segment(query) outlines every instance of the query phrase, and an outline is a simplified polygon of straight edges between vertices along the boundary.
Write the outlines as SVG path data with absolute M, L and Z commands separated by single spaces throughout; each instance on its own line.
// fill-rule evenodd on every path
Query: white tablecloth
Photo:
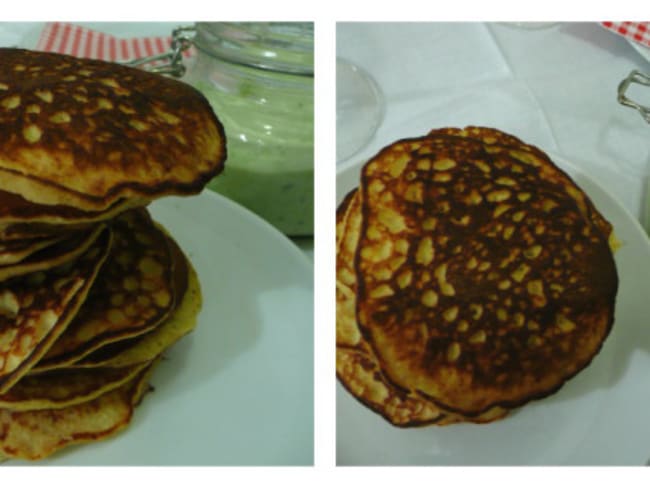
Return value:
M 505 130 L 547 151 L 564 157 L 584 171 L 604 187 L 635 216 L 641 216 L 643 190 L 650 163 L 650 128 L 636 111 L 622 106 L 617 101 L 617 86 L 634 68 L 650 74 L 650 62 L 623 38 L 606 30 L 597 23 L 562 23 L 535 30 L 519 28 L 511 24 L 455 23 L 338 23 L 337 28 L 337 55 L 359 65 L 373 76 L 383 91 L 387 103 L 384 119 L 372 141 L 357 154 L 339 166 L 366 159 L 382 147 L 398 138 L 423 134 L 432 128 L 446 126 L 485 125 Z M 650 106 L 650 88 L 640 88 L 628 94 Z

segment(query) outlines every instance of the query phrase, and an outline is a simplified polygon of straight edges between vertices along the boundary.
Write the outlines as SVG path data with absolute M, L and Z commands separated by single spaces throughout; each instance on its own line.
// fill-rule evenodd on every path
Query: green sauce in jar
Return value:
M 197 24 L 197 37 L 195 41 L 200 51 L 186 79 L 204 93 L 223 124 L 226 134 L 228 156 L 224 172 L 209 183 L 208 187 L 240 203 L 267 220 L 287 235 L 296 236 L 313 235 L 314 182 L 313 161 L 314 120 L 313 111 L 313 49 L 313 26 L 303 24 L 254 23 L 250 24 L 206 24 L 213 36 L 201 42 L 201 24 Z M 233 35 L 239 44 L 236 50 L 230 45 Z M 202 45 L 209 41 L 210 52 L 203 52 Z M 295 35 L 299 35 L 302 43 L 296 47 Z

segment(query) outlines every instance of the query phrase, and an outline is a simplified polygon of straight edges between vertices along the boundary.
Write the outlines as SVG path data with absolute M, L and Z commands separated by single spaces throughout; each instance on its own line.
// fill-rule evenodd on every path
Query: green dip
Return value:
M 207 187 L 236 201 L 261 216 L 287 235 L 296 236 L 313 235 L 314 185 L 313 158 L 314 121 L 313 114 L 313 78 L 272 72 L 265 73 L 263 79 L 256 74 L 257 70 L 238 67 L 235 77 L 222 64 L 222 69 L 213 68 L 207 76 L 193 83 L 209 100 L 225 129 L 228 155 L 224 172 L 209 183 Z

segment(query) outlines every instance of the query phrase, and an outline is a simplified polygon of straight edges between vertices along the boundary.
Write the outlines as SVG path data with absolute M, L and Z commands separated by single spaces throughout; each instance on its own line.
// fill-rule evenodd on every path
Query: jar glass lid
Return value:
M 234 63 L 270 70 L 308 76 L 313 76 L 313 22 L 217 22 L 215 23 L 196 23 L 196 35 L 193 41 L 198 49 L 212 56 Z

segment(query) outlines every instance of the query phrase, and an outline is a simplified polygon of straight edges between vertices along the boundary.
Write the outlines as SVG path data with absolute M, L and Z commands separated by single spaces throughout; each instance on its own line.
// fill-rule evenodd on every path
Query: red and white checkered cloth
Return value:
M 45 25 L 36 46 L 36 50 L 69 54 L 74 56 L 120 62 L 153 55 L 163 53 L 170 49 L 171 41 L 171 36 L 120 38 L 73 24 L 60 22 L 50 22 Z M 186 56 L 191 55 L 187 51 Z
M 602 22 L 602 25 L 606 28 L 624 37 L 629 40 L 636 42 L 646 47 L 650 47 L 650 22 Z

